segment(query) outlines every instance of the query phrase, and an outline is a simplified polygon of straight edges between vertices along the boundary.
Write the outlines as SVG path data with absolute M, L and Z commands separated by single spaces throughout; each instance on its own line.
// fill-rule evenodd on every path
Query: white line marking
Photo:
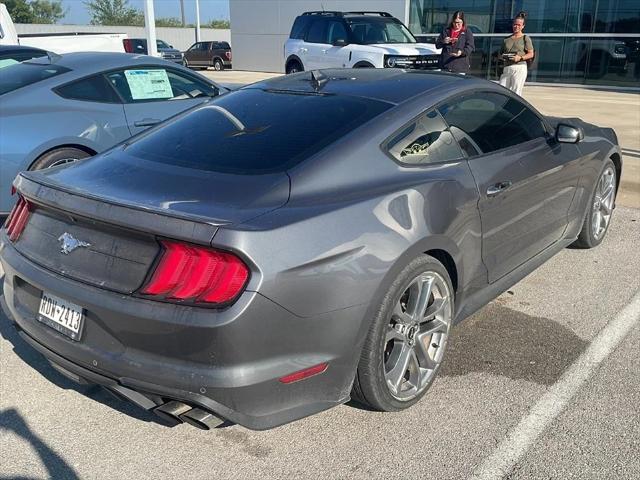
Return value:
M 629 304 L 622 310 L 600 331 L 587 349 L 569 368 L 562 376 L 538 401 L 529 412 L 498 446 L 492 455 L 486 458 L 480 466 L 474 470 L 471 478 L 477 480 L 501 479 L 509 474 L 518 461 L 531 447 L 553 420 L 559 416 L 571 400 L 598 367 L 616 348 L 640 319 L 640 291 L 634 295 Z

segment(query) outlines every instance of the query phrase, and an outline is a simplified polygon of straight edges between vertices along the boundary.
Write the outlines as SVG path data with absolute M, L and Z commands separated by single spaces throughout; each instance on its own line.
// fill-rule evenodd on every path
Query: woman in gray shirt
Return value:
M 514 19 L 512 24 L 513 34 L 505 39 L 504 39 L 501 51 L 501 55 L 505 62 L 505 67 L 503 73 L 500 78 L 500 84 L 508 88 L 521 96 L 523 87 L 527 76 L 527 60 L 533 59 L 535 52 L 530 38 L 523 33 L 525 24 L 526 12 L 520 12 Z

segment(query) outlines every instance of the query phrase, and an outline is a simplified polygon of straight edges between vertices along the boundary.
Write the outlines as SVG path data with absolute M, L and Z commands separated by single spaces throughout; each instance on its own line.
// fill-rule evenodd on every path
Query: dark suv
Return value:
M 211 67 L 219 71 L 232 68 L 232 57 L 231 48 L 228 42 L 224 41 L 207 41 L 205 42 L 198 42 L 191 46 L 184 54 L 184 65 L 190 68 Z
M 162 40 L 156 40 L 157 50 L 163 59 L 177 63 L 183 64 L 183 56 L 181 52 Z M 136 39 L 124 39 L 123 44 L 126 52 L 131 53 L 148 54 L 147 41 L 146 39 L 134 38 Z

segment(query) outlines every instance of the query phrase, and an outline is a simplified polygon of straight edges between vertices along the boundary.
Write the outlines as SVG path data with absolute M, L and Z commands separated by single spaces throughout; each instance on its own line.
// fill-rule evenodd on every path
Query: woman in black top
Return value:
M 463 11 L 456 11 L 453 15 L 449 26 L 441 33 L 436 41 L 436 47 L 442 49 L 440 61 L 440 65 L 443 70 L 451 72 L 465 74 L 469 72 L 470 68 L 470 56 L 475 48 L 473 35 L 471 31 L 466 28 Z

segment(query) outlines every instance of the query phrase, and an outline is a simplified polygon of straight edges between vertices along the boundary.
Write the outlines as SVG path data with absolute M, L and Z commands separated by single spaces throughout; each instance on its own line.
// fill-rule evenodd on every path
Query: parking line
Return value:
M 518 461 L 531 447 L 553 420 L 559 416 L 571 400 L 598 367 L 616 348 L 640 320 L 640 291 L 638 291 L 627 306 L 620 311 L 598 334 L 596 338 L 555 384 L 542 396 L 529 412 L 498 446 L 492 455 L 488 457 L 474 471 L 471 478 L 475 480 L 488 480 L 501 479 L 509 474 Z

